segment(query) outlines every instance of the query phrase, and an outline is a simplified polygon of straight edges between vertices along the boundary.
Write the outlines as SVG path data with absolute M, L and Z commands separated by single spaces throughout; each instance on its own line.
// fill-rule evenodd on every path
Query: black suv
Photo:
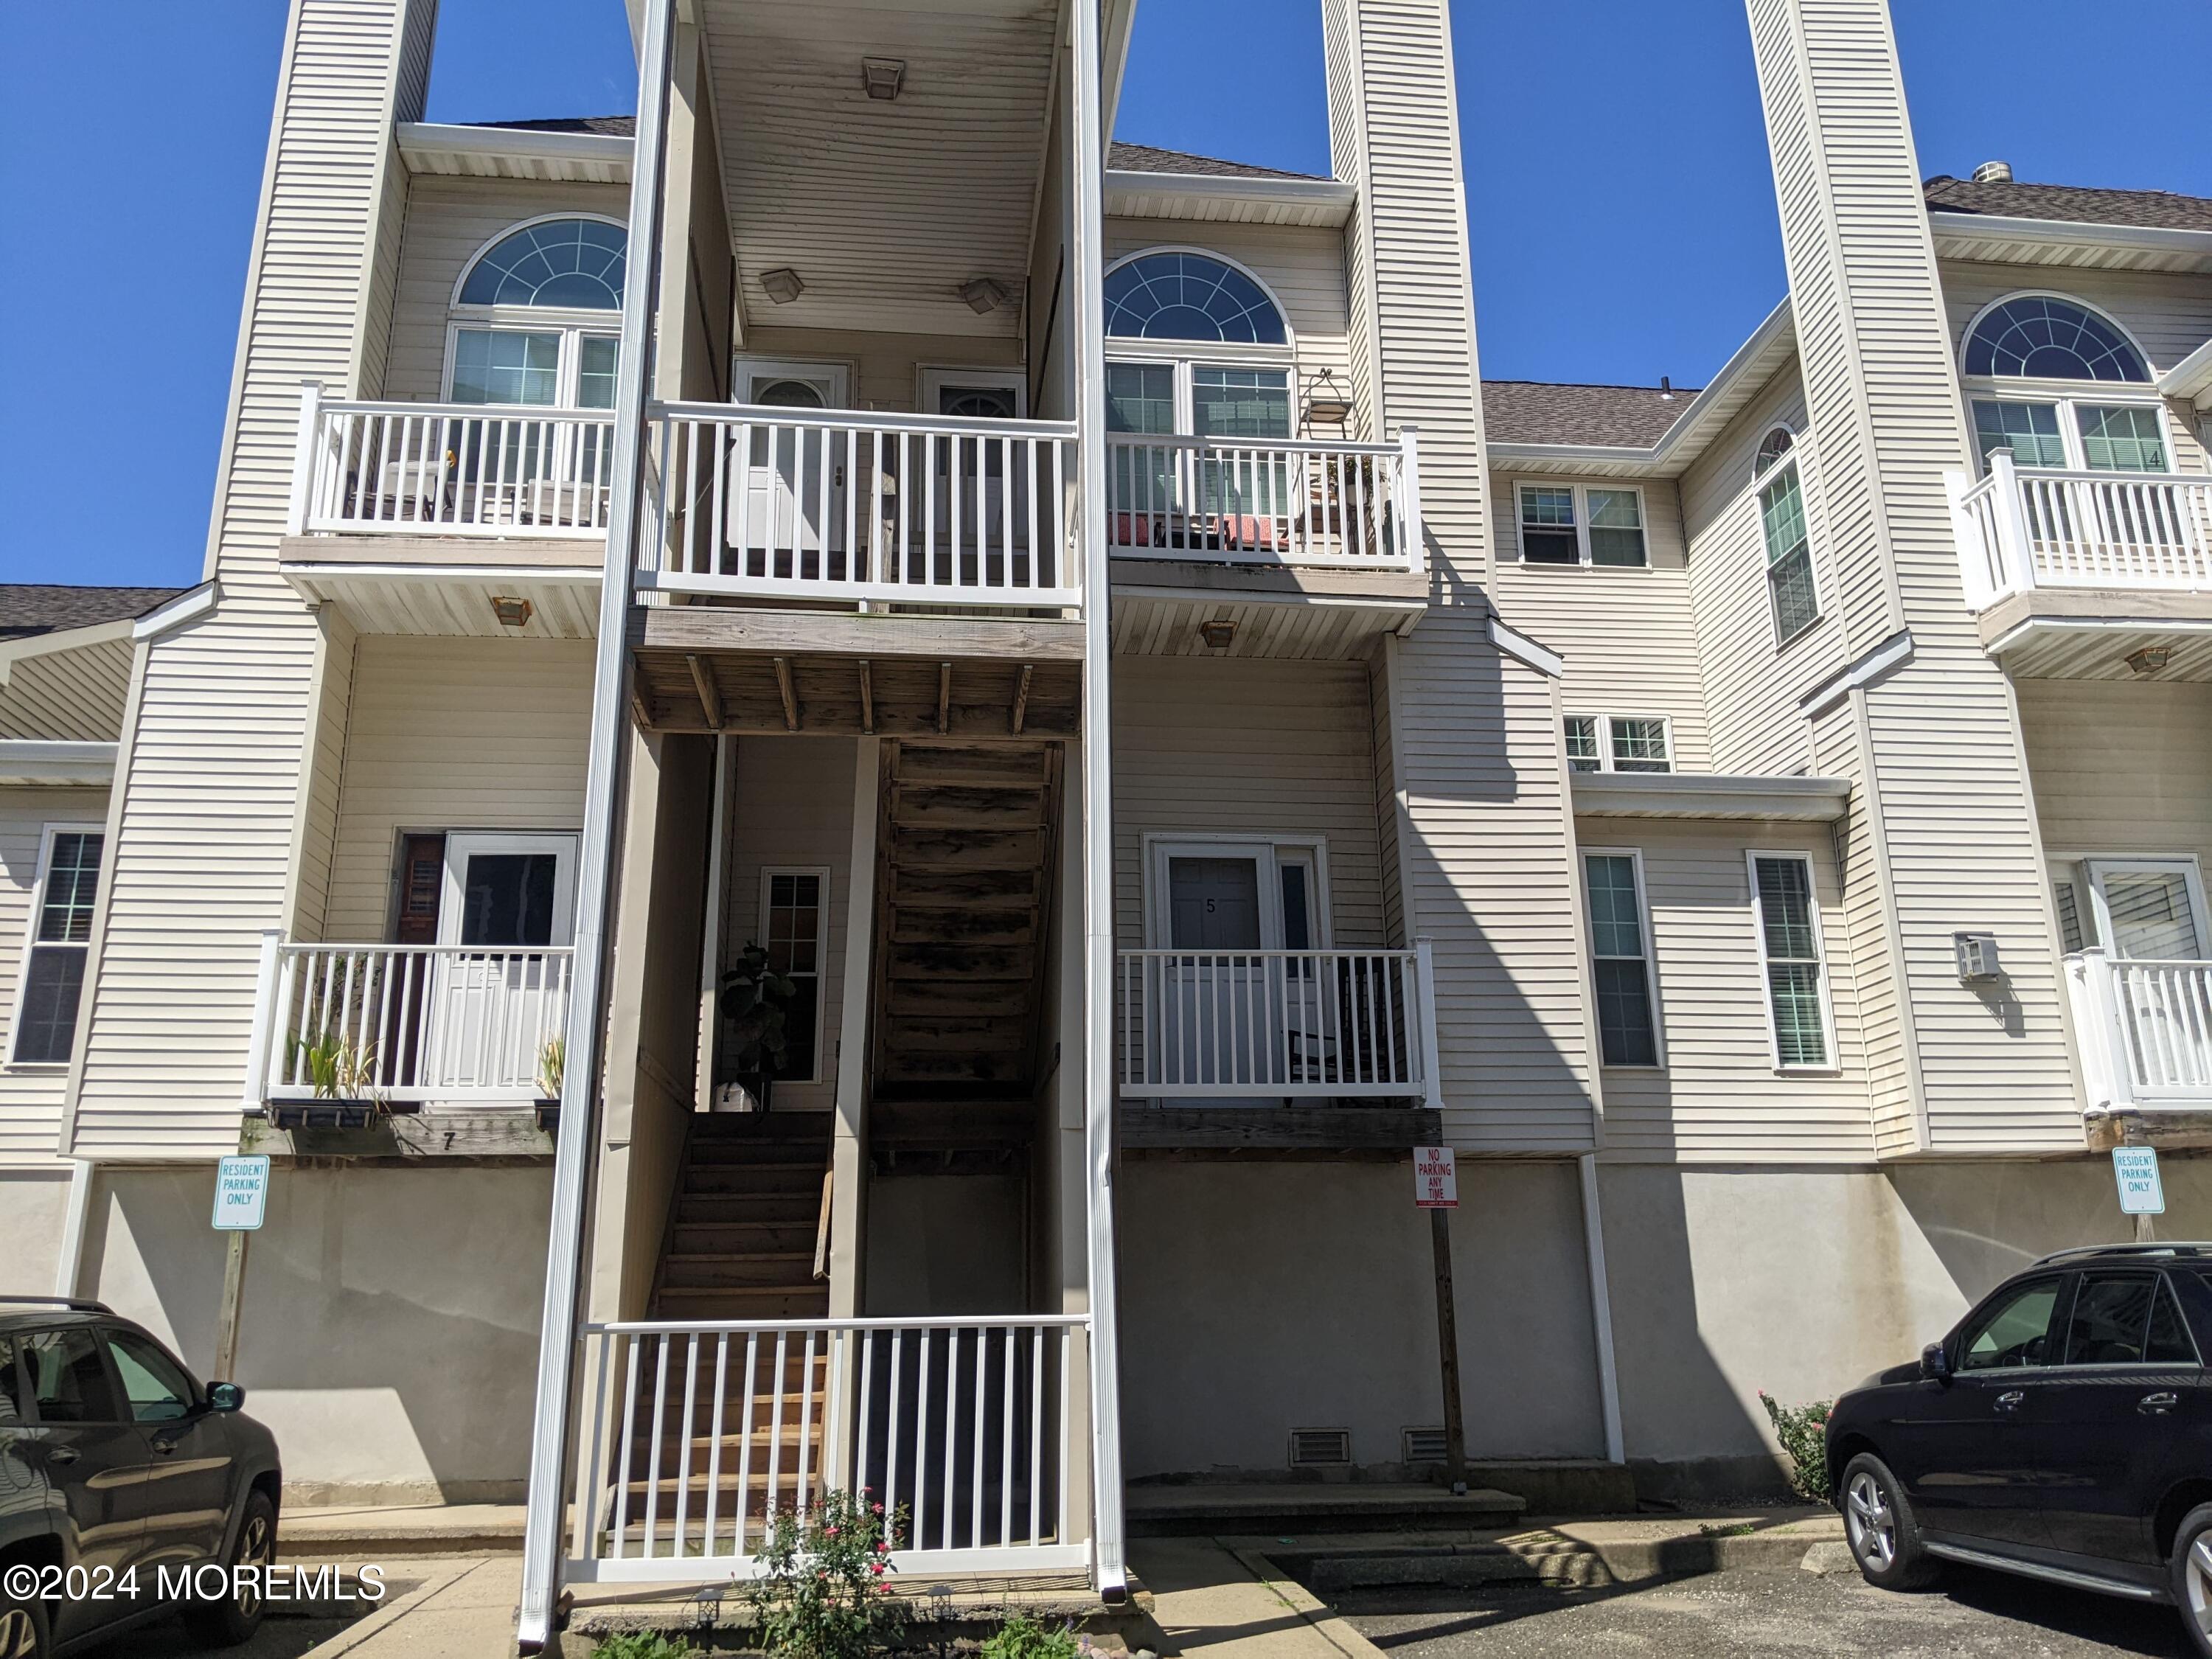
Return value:
M 1868 1581 L 1900 1589 L 1927 1582 L 1941 1560 L 1967 1562 L 2133 1599 L 2176 1603 L 2198 1652 L 2212 1656 L 2212 1393 L 2202 1358 L 2212 1350 L 2212 1243 L 2090 1247 L 2048 1256 L 1999 1286 L 1917 1362 L 1881 1372 L 1838 1400 L 1826 1432 L 1830 1477 L 1853 1553 Z
M 230 1382 L 203 1388 L 157 1340 L 98 1303 L 0 1296 L 0 1659 L 40 1659 L 100 1640 L 177 1605 L 197 1637 L 210 1644 L 231 1645 L 248 1639 L 260 1624 L 264 1601 L 253 1573 L 200 1572 L 192 1595 L 175 1596 L 177 1577 L 191 1567 L 265 1566 L 272 1558 L 281 1476 L 275 1440 L 265 1427 L 239 1412 L 244 1391 Z M 161 1594 L 165 1568 L 173 1595 Z M 234 1586 L 217 1596 L 217 1580 Z

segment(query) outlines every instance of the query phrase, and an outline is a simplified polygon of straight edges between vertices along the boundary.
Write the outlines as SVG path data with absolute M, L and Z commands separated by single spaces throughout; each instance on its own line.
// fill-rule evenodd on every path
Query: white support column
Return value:
M 78 1293 L 91 1194 L 96 1179 L 96 1166 L 91 1160 L 79 1158 L 73 1163 L 65 1206 L 60 1250 L 58 1254 L 54 1295 L 64 1297 L 76 1297 Z
M 1607 1461 L 1616 1464 L 1626 1462 L 1625 1444 L 1606 1264 L 1595 1154 L 1588 1152 L 1578 1158 L 1579 1173 L 1602 1420 Z
M 848 873 L 843 977 L 836 1079 L 836 1101 L 831 1177 L 830 1316 L 852 1318 L 859 1314 L 867 1146 L 866 1119 L 873 928 L 877 908 L 875 884 L 882 756 L 880 739 L 864 737 L 856 742 L 852 829 Z
M 1091 1406 L 1093 1476 L 1093 1571 L 1097 1590 L 1109 1605 L 1127 1600 L 1119 1413 L 1117 1305 L 1113 1193 L 1113 933 L 1110 651 L 1104 507 L 1106 495 L 1103 273 L 1103 139 L 1099 21 L 1096 5 L 1073 5 L 1073 46 L 1069 105 L 1073 148 L 1070 263 L 1075 276 L 1070 326 L 1075 349 L 1085 641 L 1081 719 L 1085 817 L 1084 905 L 1085 936 L 1084 1064 L 1088 1202 Z
M 278 973 L 278 949 L 283 937 L 280 930 L 263 930 L 245 1071 L 240 1094 L 241 1110 L 258 1110 L 263 1106 L 273 1030 L 276 1024 L 274 1004 Z
M 617 799 L 629 724 L 627 626 L 640 526 L 647 393 L 653 371 L 653 315 L 656 303 L 669 94 L 669 62 L 675 0 L 650 0 L 643 10 L 635 146 L 628 228 L 630 254 L 623 310 L 611 501 L 598 622 L 594 696 L 575 903 L 576 934 L 532 1434 L 518 1640 L 522 1653 L 536 1655 L 551 1642 L 564 1539 L 565 1474 L 586 1193 L 598 1116 Z
M 733 784 L 736 739 L 726 734 L 717 735 L 702 939 L 697 1064 L 694 1110 L 711 1110 L 719 1026 L 717 1010 L 726 908 L 726 862 L 732 830 L 729 817 Z
M 294 538 L 305 535 L 310 512 L 322 388 L 319 380 L 302 380 L 293 477 L 288 507 L 286 534 Z
M 1419 1025 L 1415 1033 L 1423 1070 L 1424 1103 L 1428 1109 L 1441 1110 L 1443 1107 L 1438 1034 L 1433 945 L 1429 938 L 1420 937 L 1415 942 Z

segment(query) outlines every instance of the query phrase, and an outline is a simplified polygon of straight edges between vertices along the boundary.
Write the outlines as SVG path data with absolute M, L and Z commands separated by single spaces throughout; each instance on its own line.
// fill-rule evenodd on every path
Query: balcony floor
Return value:
M 2142 647 L 2165 647 L 2172 654 L 2159 679 L 2197 682 L 2212 681 L 2212 593 L 2179 591 L 2042 586 L 2000 599 L 1978 617 L 1982 643 L 2015 677 L 2130 681 L 2138 678 L 2125 659 Z

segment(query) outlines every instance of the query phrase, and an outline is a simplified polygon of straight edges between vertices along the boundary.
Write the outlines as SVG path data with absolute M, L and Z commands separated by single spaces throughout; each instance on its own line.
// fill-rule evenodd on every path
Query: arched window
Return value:
M 451 401 L 465 404 L 605 409 L 614 405 L 619 343 L 617 328 L 626 271 L 626 234 L 622 226 L 599 219 L 565 216 L 523 224 L 504 234 L 477 255 L 458 285 L 450 327 L 447 388 Z
M 564 309 L 620 310 L 626 268 L 626 231 L 602 220 L 563 217 L 526 225 L 510 233 L 480 254 L 462 284 L 458 302 L 469 306 L 509 306 Z
M 2054 295 L 2022 295 L 1994 306 L 1977 322 L 1966 343 L 1964 371 L 1968 376 L 2134 383 L 2148 383 L 2151 378 L 2142 356 L 2114 325 L 2080 304 Z
M 1769 431 L 1760 443 L 1755 457 L 1755 472 L 1762 474 L 1791 453 L 1795 444 L 1795 433 L 1786 425 L 1778 425 Z
M 1113 269 L 1104 284 L 1106 333 L 1111 337 L 1211 343 L 1286 345 L 1289 333 L 1279 309 L 1255 279 L 1221 260 L 1198 252 L 1170 251 L 1139 255 Z
M 1755 453 L 1754 471 L 1771 611 L 1778 647 L 1786 645 L 1809 629 L 1821 614 L 1817 584 L 1811 556 L 1808 524 L 1793 429 L 1779 423 L 1768 430 Z
M 2018 467 L 2156 472 L 2168 470 L 2163 408 L 2148 390 L 2152 376 L 2143 356 L 2116 324 L 2079 302 L 2059 295 L 2021 294 L 1991 305 L 1969 330 L 1962 360 L 1978 448 L 1985 469 L 1995 453 L 2008 453 Z M 2021 382 L 2075 382 L 2114 388 L 2100 394 L 2034 396 Z

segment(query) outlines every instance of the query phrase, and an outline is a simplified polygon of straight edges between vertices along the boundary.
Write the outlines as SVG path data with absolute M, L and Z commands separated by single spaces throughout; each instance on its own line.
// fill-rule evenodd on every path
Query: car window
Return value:
M 15 1339 L 10 1335 L 0 1334 L 0 1427 L 21 1421 L 19 1402 L 21 1397 L 21 1384 Z
M 2027 1282 L 2001 1297 L 1970 1322 L 1961 1342 L 1959 1369 L 1963 1371 L 2038 1365 L 2045 1363 L 2047 1338 L 2061 1281 L 2052 1279 Z
M 35 1332 L 19 1340 L 19 1361 L 27 1370 L 39 1421 L 49 1425 L 106 1423 L 124 1420 L 93 1332 L 86 1327 Z
M 2067 1324 L 2063 1364 L 2076 1365 L 2195 1363 L 2195 1353 L 2170 1291 L 2155 1273 L 2094 1272 L 2083 1274 Z
M 144 1337 L 131 1332 L 115 1331 L 104 1333 L 133 1419 L 140 1423 L 174 1420 L 188 1415 L 193 1406 L 194 1390 L 189 1378 L 165 1352 Z

